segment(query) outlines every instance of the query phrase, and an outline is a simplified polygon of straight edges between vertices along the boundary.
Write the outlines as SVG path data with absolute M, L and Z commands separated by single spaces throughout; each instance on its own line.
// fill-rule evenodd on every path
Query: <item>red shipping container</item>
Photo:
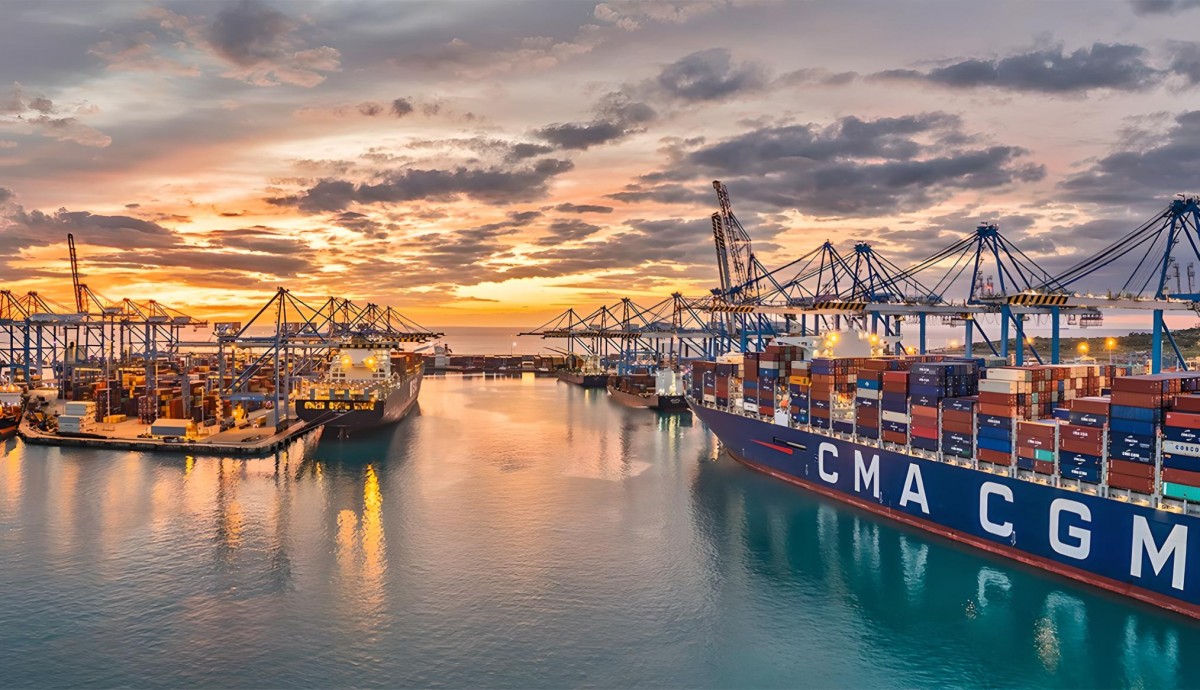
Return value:
M 1037 437 L 1030 436 L 1021 432 L 1017 432 L 1017 441 L 1019 445 L 1023 445 L 1037 449 L 1044 449 L 1048 450 L 1054 447 L 1053 441 Z
M 1200 413 L 1200 395 L 1194 394 L 1183 394 L 1176 397 L 1174 403 L 1174 409 L 1181 412 L 1196 413 Z
M 883 381 L 885 384 L 890 383 L 901 383 L 907 385 L 909 376 L 909 372 L 905 371 L 885 371 L 883 374 Z
M 882 437 L 884 441 L 900 444 L 906 444 L 908 440 L 905 433 L 884 430 L 886 431 L 882 431 Z
M 1162 471 L 1162 477 L 1164 482 L 1176 483 L 1196 487 L 1200 487 L 1200 471 L 1192 471 L 1170 468 L 1164 468 Z
M 1099 456 L 1103 455 L 1104 447 L 1103 441 L 1086 441 L 1074 438 L 1064 437 L 1060 439 L 1059 448 L 1064 451 Z
M 1019 397 L 1015 394 L 1010 394 L 990 392 L 980 392 L 978 399 L 980 404 L 1011 406 L 1017 405 Z
M 944 422 L 951 422 L 964 423 L 970 428 L 973 418 L 972 412 L 947 409 L 943 409 L 942 418 Z
M 931 426 L 920 426 L 914 423 L 910 428 L 911 434 L 915 437 L 930 439 L 938 439 L 938 432 L 936 428 Z
M 1200 414 L 1187 413 L 1183 412 L 1166 412 L 1165 426 L 1200 429 Z
M 910 413 L 914 420 L 919 419 L 927 420 L 931 424 L 936 424 L 938 417 L 938 409 L 920 405 L 910 405 Z
M 1161 393 L 1168 389 L 1164 386 L 1168 385 L 1169 377 L 1162 374 L 1156 375 L 1130 376 L 1116 378 L 1111 385 L 1114 392 L 1129 392 L 1147 394 Z
M 1152 480 L 1154 476 L 1155 466 L 1151 464 L 1145 464 L 1114 459 L 1110 459 L 1109 464 L 1109 469 L 1110 473 L 1115 473 L 1127 476 L 1148 479 Z
M 984 415 L 1010 418 L 1014 418 L 1018 417 L 1018 411 L 1015 405 L 1011 406 L 987 404 L 981 401 L 978 407 L 979 413 Z
M 1047 475 L 1052 475 L 1055 470 L 1055 463 L 1048 461 L 1034 461 L 1034 471 L 1037 473 Z
M 1163 399 L 1162 394 L 1137 393 L 1124 391 L 1114 391 L 1111 398 L 1112 404 L 1126 406 L 1148 408 L 1154 409 L 1162 407 Z
M 1007 453 L 981 448 L 977 450 L 977 456 L 980 461 L 1007 466 L 1012 466 L 1012 459 Z
M 974 433 L 972 424 L 969 422 L 964 422 L 948 421 L 943 417 L 942 429 L 943 433 L 951 432 L 960 434 L 971 435 Z
M 1103 443 L 1103 429 L 1073 424 L 1062 424 L 1060 427 L 1060 439 L 1064 440 L 1069 439 L 1076 441 L 1081 441 L 1095 443 Z M 1080 452 L 1088 452 L 1086 451 L 1077 451 Z
M 1146 494 L 1153 493 L 1153 479 L 1126 476 L 1118 473 L 1109 472 L 1108 477 L 1108 484 L 1112 487 L 1134 491 Z
M 1031 460 L 1036 460 L 1037 457 L 1036 452 L 1037 449 L 1021 444 L 1017 446 L 1017 453 L 1019 457 Z
M 1039 423 L 1022 421 L 1017 423 L 1017 429 L 1018 435 L 1024 435 L 1028 437 L 1041 439 L 1051 441 L 1055 438 L 1055 424 L 1049 423 Z

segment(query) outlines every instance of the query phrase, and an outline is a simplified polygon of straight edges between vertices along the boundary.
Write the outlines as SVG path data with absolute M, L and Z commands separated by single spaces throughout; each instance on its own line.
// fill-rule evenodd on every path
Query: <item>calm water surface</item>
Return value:
M 249 460 L 0 446 L 0 685 L 7 687 L 84 686 L 310 686 L 669 687 L 1200 686 L 1200 626 L 890 525 L 743 468 L 719 453 L 714 438 L 688 416 L 664 417 L 611 404 L 604 393 L 530 378 L 427 378 L 418 415 L 382 434 L 304 442 L 276 458 Z

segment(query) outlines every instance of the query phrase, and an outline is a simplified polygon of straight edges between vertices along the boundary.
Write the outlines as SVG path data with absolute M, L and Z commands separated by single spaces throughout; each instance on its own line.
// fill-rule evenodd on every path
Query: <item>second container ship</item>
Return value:
M 369 428 L 400 421 L 409 413 L 417 401 L 422 383 L 424 365 L 419 355 L 399 350 L 397 344 L 377 342 L 356 338 L 348 341 L 332 358 L 328 372 L 321 380 L 307 384 L 298 392 L 295 401 L 297 416 L 308 422 L 338 428 L 344 431 Z
M 937 357 L 807 357 L 823 345 L 811 338 L 768 346 L 765 351 L 693 363 L 688 386 L 689 405 L 735 459 L 755 469 L 876 514 L 1058 574 L 1200 619 L 1200 559 L 1200 375 L 1188 372 L 1122 377 L 1112 368 L 1092 364 L 984 367 L 982 361 Z

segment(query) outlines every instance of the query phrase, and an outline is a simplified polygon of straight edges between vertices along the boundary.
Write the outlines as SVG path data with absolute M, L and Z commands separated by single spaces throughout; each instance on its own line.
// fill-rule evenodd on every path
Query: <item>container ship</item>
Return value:
M 987 366 L 987 361 L 935 356 L 834 356 L 815 338 L 783 338 L 759 352 L 694 362 L 686 385 L 689 405 L 735 460 L 775 477 L 901 523 L 1188 616 L 1200 618 L 1200 374 L 1184 372 L 1122 377 L 1113 367 L 1092 365 Z
M 662 412 L 686 411 L 688 407 L 683 391 L 682 381 L 676 371 L 664 368 L 652 373 L 635 373 L 627 375 L 615 375 L 609 378 L 607 389 L 612 399 L 626 406 L 638 408 L 646 408 Z
M 352 339 L 333 356 L 327 375 L 321 380 L 305 384 L 297 393 L 295 403 L 297 416 L 306 422 L 339 428 L 343 433 L 355 429 L 365 429 L 400 421 L 408 414 L 418 399 L 424 370 L 420 355 L 399 350 L 397 344 Z
M 572 355 L 568 357 L 567 367 L 557 371 L 556 375 L 559 380 L 586 388 L 606 388 L 609 374 L 602 365 L 598 357 L 587 357 L 583 358 Z
M 22 417 L 26 398 L 24 391 L 15 384 L 0 385 L 0 441 L 8 439 L 16 434 Z

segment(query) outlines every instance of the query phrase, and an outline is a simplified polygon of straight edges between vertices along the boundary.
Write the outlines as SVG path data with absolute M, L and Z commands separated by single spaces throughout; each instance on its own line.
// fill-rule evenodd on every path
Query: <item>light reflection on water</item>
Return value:
M 756 686 L 1198 686 L 1200 671 L 1182 655 L 1200 647 L 1198 625 L 938 541 L 826 501 L 732 463 L 692 417 L 620 408 L 599 392 L 528 378 L 426 380 L 419 413 L 397 428 L 348 439 L 305 440 L 276 457 L 248 460 L 0 446 L 0 662 L 6 686 L 350 685 L 751 687 Z

